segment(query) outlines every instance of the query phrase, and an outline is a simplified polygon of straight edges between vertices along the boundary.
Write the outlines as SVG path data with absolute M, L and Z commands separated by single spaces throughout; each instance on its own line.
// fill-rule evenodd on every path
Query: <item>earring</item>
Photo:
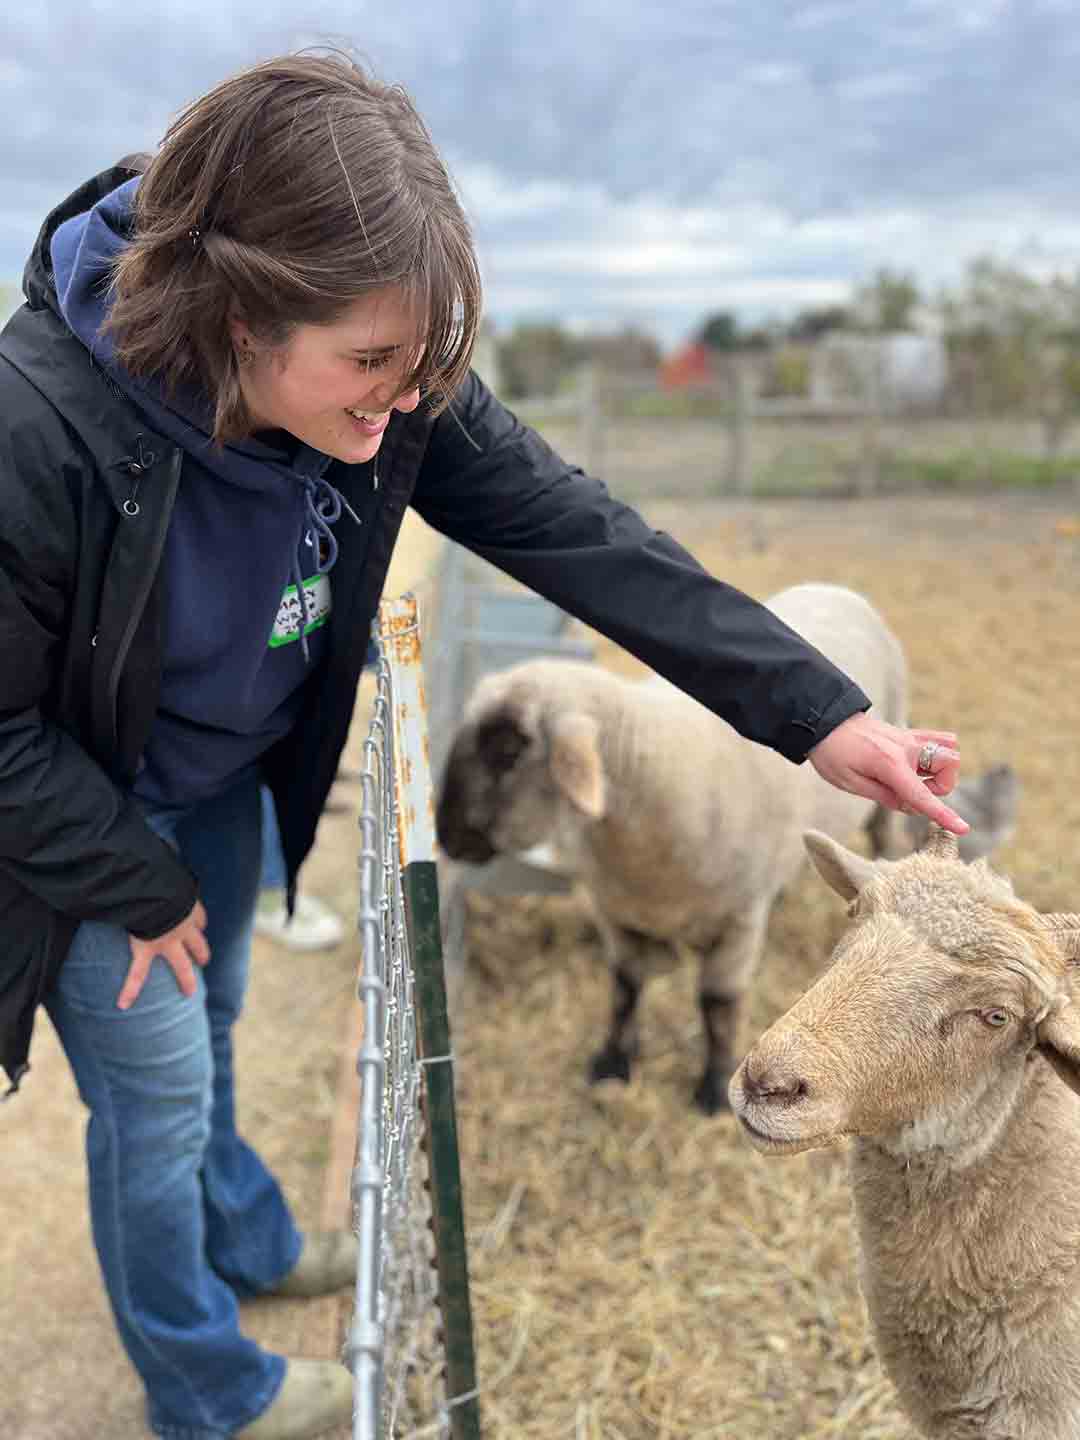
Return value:
M 255 352 L 250 347 L 248 342 L 244 339 L 237 354 L 237 363 L 242 367 L 246 366 L 253 362 L 255 358 Z

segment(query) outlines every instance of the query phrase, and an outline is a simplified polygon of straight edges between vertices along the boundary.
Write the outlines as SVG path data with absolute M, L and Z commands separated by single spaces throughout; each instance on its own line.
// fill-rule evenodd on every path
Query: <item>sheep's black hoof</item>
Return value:
M 623 1083 L 629 1083 L 631 1076 L 631 1057 L 629 1053 L 613 1045 L 609 1044 L 595 1054 L 591 1059 L 588 1070 L 588 1079 L 590 1084 L 596 1084 L 606 1080 L 617 1080 Z
M 730 1108 L 728 1094 L 730 1076 L 727 1072 L 711 1068 L 705 1070 L 694 1092 L 694 1103 L 697 1109 L 706 1115 L 712 1116 Z

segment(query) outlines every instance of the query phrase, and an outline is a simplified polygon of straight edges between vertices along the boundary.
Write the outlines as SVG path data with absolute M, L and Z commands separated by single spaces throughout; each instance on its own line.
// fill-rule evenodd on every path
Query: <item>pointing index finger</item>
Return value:
M 902 797 L 911 811 L 925 814 L 929 819 L 943 828 L 958 836 L 966 834 L 970 828 L 967 822 L 956 812 L 946 805 L 931 792 L 923 782 L 907 772 L 905 776 L 902 792 Z

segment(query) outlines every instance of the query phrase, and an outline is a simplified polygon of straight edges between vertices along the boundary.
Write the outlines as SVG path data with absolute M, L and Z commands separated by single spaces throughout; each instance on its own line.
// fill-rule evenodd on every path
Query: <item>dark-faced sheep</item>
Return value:
M 670 966 L 680 948 L 697 952 L 706 1059 L 694 1098 L 708 1114 L 726 1103 L 742 1002 L 755 972 L 771 907 L 804 862 L 802 834 L 809 827 L 847 838 L 860 824 L 871 829 L 876 853 L 899 853 L 892 823 L 901 818 L 825 783 L 809 764 L 798 766 L 743 736 L 664 680 L 631 681 L 593 665 L 541 658 L 486 676 L 473 694 L 450 752 L 437 806 L 438 839 L 448 856 L 477 863 L 548 846 L 553 865 L 581 881 L 608 942 L 614 975 L 614 1000 L 608 1036 L 591 1062 L 591 1079 L 628 1079 L 638 1047 L 637 1004 L 647 974 Z M 902 648 L 866 599 L 837 585 L 807 584 L 787 589 L 765 603 L 863 687 L 883 720 L 906 725 L 907 685 Z

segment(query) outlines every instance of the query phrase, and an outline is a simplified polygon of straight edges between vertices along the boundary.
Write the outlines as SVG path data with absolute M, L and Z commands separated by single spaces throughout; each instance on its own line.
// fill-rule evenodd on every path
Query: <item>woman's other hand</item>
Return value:
M 161 956 L 174 972 L 180 991 L 186 996 L 194 995 L 197 987 L 194 965 L 204 966 L 210 958 L 210 949 L 205 937 L 207 915 L 202 902 L 197 900 L 189 915 L 178 925 L 161 936 L 148 940 L 129 935 L 132 962 L 117 1000 L 117 1007 L 123 1010 L 129 1009 L 140 993 L 155 957 Z

